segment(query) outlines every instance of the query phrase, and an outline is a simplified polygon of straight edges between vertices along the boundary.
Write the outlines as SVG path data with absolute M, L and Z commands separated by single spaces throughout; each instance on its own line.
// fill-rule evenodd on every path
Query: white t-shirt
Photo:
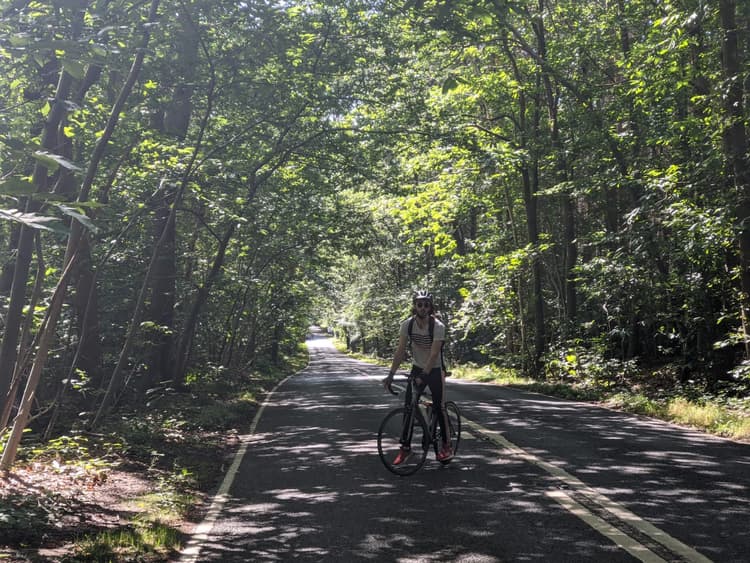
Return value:
M 430 356 L 432 342 L 430 338 L 429 324 L 430 318 L 425 319 L 424 327 L 421 329 L 415 316 L 411 332 L 411 341 L 412 363 L 420 368 L 424 369 Z M 438 341 L 445 341 L 445 325 L 435 318 L 433 332 L 433 340 Z M 409 340 L 409 323 L 412 317 L 409 317 L 401 324 L 400 331 L 401 336 L 405 336 Z M 431 368 L 440 367 L 439 359 Z

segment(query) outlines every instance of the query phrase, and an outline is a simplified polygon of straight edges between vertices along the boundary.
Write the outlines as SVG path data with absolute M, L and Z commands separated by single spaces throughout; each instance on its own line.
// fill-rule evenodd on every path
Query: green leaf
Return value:
M 26 213 L 16 210 L 0 209 L 0 219 L 4 219 L 14 221 L 35 229 L 45 230 L 53 232 L 63 233 L 67 232 L 58 219 L 53 217 L 39 215 L 35 213 Z
M 94 233 L 98 232 L 98 229 L 88 216 L 80 212 L 80 210 L 67 206 L 61 205 L 56 206 L 61 210 L 62 213 L 78 221 L 85 227 Z
M 81 80 L 85 77 L 86 71 L 86 65 L 80 61 L 68 59 L 64 59 L 64 68 L 66 72 L 76 79 Z
M 74 164 L 70 161 L 62 156 L 45 151 L 36 151 L 33 155 L 33 157 L 51 171 L 55 170 L 60 166 L 72 171 L 81 171 L 82 169 Z

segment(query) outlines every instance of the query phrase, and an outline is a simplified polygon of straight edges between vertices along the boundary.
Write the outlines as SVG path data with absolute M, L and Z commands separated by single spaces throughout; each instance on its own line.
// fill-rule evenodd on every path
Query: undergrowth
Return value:
M 55 534 L 69 533 L 72 547 L 58 560 L 67 563 L 137 561 L 164 561 L 180 549 L 184 539 L 180 528 L 217 484 L 222 473 L 221 466 L 230 446 L 228 441 L 248 428 L 263 396 L 281 379 L 302 369 L 307 363 L 306 349 L 300 346 L 299 355 L 286 359 L 282 367 L 264 366 L 262 372 L 230 375 L 220 370 L 210 370 L 205 376 L 193 375 L 188 393 L 165 389 L 150 393 L 145 408 L 111 415 L 97 433 L 75 428 L 44 443 L 31 432 L 22 442 L 16 465 L 28 467 L 44 465 L 48 469 L 80 475 L 83 482 L 92 487 L 107 481 L 108 474 L 115 470 L 131 472 L 149 483 L 149 492 L 130 499 L 121 524 L 111 528 L 73 527 L 66 532 L 57 529 Z M 6 547 L 27 552 L 44 546 L 46 534 L 59 515 L 83 508 L 55 493 L 40 498 L 38 493 L 0 497 L 0 535 Z M 0 550 L 0 560 L 8 553 Z M 111 507 L 100 507 L 105 512 Z
M 81 538 L 76 542 L 75 553 L 61 559 L 62 563 L 89 563 L 108 561 L 149 561 L 165 560 L 168 555 L 180 549 L 180 531 L 171 526 L 158 521 L 148 520 L 143 520 L 136 518 L 127 526 L 112 530 L 108 530 L 95 535 L 87 535 Z

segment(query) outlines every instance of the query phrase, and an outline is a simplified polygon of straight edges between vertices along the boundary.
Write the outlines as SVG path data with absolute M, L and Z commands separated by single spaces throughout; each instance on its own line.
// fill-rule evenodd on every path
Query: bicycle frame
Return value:
M 423 447 L 428 448 L 436 441 L 436 431 L 439 423 L 438 418 L 439 409 L 434 408 L 434 404 L 431 396 L 428 391 L 428 387 L 423 381 L 421 384 L 417 383 L 419 376 L 411 377 L 407 378 L 407 384 L 411 387 L 410 416 L 418 416 L 428 431 L 426 438 L 428 443 L 423 444 Z M 407 425 L 412 425 L 415 421 L 404 419 L 404 429 Z M 429 399 L 425 398 L 427 395 Z

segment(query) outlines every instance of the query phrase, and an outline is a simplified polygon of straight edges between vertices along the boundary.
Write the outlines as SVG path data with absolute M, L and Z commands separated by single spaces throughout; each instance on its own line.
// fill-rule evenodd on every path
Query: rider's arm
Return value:
M 394 376 L 396 371 L 400 366 L 404 358 L 406 349 L 407 341 L 407 335 L 400 334 L 399 341 L 391 365 L 389 372 L 388 379 L 392 380 Z
M 423 370 L 424 374 L 429 374 L 433 368 L 440 365 L 440 355 L 443 344 L 443 341 L 441 340 L 434 339 L 431 346 L 430 353 L 427 363 Z

